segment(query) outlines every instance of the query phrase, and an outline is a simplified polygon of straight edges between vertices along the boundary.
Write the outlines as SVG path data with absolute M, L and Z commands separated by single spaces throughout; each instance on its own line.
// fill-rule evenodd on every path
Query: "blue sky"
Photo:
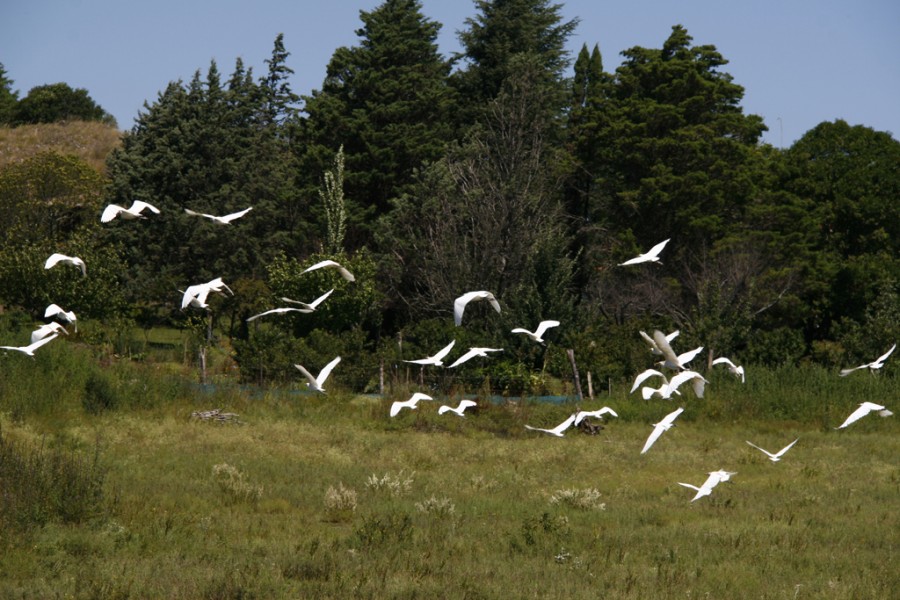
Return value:
M 358 44 L 359 10 L 373 10 L 382 0 L 179 0 L 132 1 L 126 0 L 23 0 L 6 2 L 0 8 L 0 60 L 22 98 L 34 86 L 59 82 L 86 89 L 93 99 L 116 117 L 121 129 L 129 129 L 146 101 L 152 103 L 171 80 L 189 80 L 197 69 L 204 73 L 213 58 L 224 78 L 232 72 L 237 56 L 260 77 L 277 35 L 283 32 L 295 93 L 306 94 L 320 87 L 328 61 L 337 47 Z M 677 23 L 686 27 L 696 45 L 711 44 L 730 62 L 723 69 L 745 88 L 743 111 L 762 116 L 769 129 L 763 140 L 786 148 L 819 122 L 839 119 L 891 133 L 900 140 L 900 3 L 893 0 L 689 0 L 559 0 L 564 19 L 581 19 L 569 46 L 574 55 L 583 44 L 599 44 L 606 70 L 612 72 L 621 62 L 620 52 L 634 46 L 659 48 Z M 456 33 L 477 10 L 470 0 L 422 0 L 424 15 L 444 25 L 438 43 L 445 56 L 459 50 Z

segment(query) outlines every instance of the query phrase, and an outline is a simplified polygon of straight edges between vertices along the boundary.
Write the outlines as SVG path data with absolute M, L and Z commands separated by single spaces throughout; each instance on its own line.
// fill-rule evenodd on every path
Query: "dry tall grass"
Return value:
M 0 126 L 0 169 L 8 165 L 26 160 L 42 152 L 52 151 L 65 155 L 74 155 L 85 161 L 100 172 L 105 174 L 105 161 L 110 152 L 120 145 L 122 132 L 115 128 L 98 122 L 74 121 L 48 124 L 26 125 L 12 128 Z

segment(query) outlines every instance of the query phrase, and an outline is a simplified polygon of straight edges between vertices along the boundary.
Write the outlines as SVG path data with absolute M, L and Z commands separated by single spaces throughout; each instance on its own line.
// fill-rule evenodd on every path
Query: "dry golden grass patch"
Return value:
M 98 122 L 80 121 L 17 126 L 13 128 L 0 126 L 0 169 L 11 163 L 24 161 L 40 153 L 50 151 L 65 155 L 75 155 L 89 164 L 99 172 L 105 173 L 106 156 L 121 144 L 122 132 L 115 128 Z

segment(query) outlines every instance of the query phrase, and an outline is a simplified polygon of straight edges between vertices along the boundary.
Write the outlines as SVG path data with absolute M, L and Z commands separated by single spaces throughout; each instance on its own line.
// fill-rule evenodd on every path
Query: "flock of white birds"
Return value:
M 669 400 L 682 395 L 680 388 L 689 382 L 696 396 L 702 398 L 708 381 L 698 372 L 688 369 L 687 365 L 703 350 L 702 346 L 677 355 L 671 345 L 680 332 L 675 331 L 667 335 L 658 330 L 649 335 L 643 331 L 639 332 L 652 354 L 660 359 L 656 364 L 660 369 L 650 368 L 637 375 L 629 393 L 633 394 L 639 387 L 644 400 L 659 398 Z M 33 331 L 29 346 L 0 346 L 4 350 L 17 351 L 33 357 L 36 350 L 56 338 L 60 333 L 68 334 L 64 324 L 71 324 L 77 328 L 77 319 L 74 313 L 51 303 L 45 311 L 45 319 L 55 319 Z M 207 282 L 188 286 L 183 292 L 181 308 L 210 309 L 207 300 L 210 293 L 234 293 L 219 277 Z M 576 411 L 554 428 L 543 428 L 525 425 L 526 429 L 561 438 L 571 426 L 579 427 L 588 418 L 603 419 L 604 415 L 619 416 L 612 408 L 603 407 L 594 411 Z M 159 215 L 159 209 L 143 201 L 134 201 L 131 207 L 126 208 L 113 204 L 105 207 L 100 222 L 107 223 L 117 218 L 126 220 L 145 219 L 144 211 Z M 499 314 L 502 306 L 490 291 L 472 291 L 459 296 L 453 303 L 454 325 L 461 326 L 465 309 L 472 301 L 486 301 Z M 282 301 L 295 306 L 273 308 L 248 318 L 248 322 L 267 316 L 292 312 L 311 313 L 332 295 L 332 289 L 308 303 L 283 297 Z M 324 383 L 341 360 L 339 355 L 325 365 L 315 377 L 304 365 L 294 364 L 306 380 L 307 388 L 325 394 Z M 655 423 L 640 452 L 644 455 L 665 432 L 671 429 L 685 408 L 679 407 Z M 687 483 L 677 483 L 696 492 L 692 502 L 709 495 L 719 483 L 729 481 L 734 472 L 718 470 L 709 473 L 705 482 L 700 487 Z M 863 402 L 837 429 L 843 429 L 874 411 L 883 417 L 893 414 L 886 407 L 872 402 Z M 549 329 L 561 325 L 557 320 L 542 320 L 533 331 L 518 327 L 510 332 L 525 335 L 534 342 L 545 345 L 544 335 Z M 392 402 L 389 412 L 390 417 L 397 417 L 403 409 L 414 410 L 420 401 L 434 401 L 433 396 L 416 391 L 408 400 Z M 453 340 L 433 355 L 403 362 L 440 368 L 456 344 Z M 45 270 L 60 265 L 75 266 L 87 277 L 87 265 L 78 257 L 55 253 L 46 260 Z M 648 251 L 618 265 L 629 266 L 644 263 L 660 263 L 659 256 L 670 239 L 655 245 Z M 502 352 L 503 348 L 472 347 L 447 367 L 456 368 L 474 358 L 489 358 L 491 353 Z M 205 218 L 219 225 L 227 225 L 251 211 L 251 207 L 221 217 L 184 209 L 186 214 Z M 887 352 L 872 362 L 839 371 L 842 377 L 857 370 L 868 369 L 872 372 L 881 369 L 896 347 L 896 343 Z M 323 268 L 334 269 L 348 282 L 356 281 L 353 274 L 334 260 L 324 260 L 307 268 L 304 273 Z M 462 399 L 456 407 L 441 405 L 437 411 L 439 415 L 451 412 L 464 419 L 467 410 L 479 406 L 474 399 Z M 746 371 L 726 357 L 717 357 L 711 365 L 723 365 L 744 384 Z M 750 446 L 766 454 L 772 462 L 778 462 L 799 439 L 799 437 L 774 454 L 748 441 Z M 649 378 L 659 378 L 659 387 L 641 386 Z M 673 371 L 669 378 L 662 369 Z

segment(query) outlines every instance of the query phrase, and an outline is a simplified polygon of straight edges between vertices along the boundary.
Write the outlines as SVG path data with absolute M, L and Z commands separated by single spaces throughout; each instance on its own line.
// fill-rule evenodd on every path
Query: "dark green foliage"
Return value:
M 6 125 L 12 123 L 14 118 L 16 105 L 18 101 L 18 91 L 13 91 L 13 80 L 7 77 L 7 73 L 2 63 L 0 63 L 0 125 Z
M 436 40 L 440 24 L 423 17 L 419 0 L 387 0 L 371 11 L 360 11 L 363 27 L 356 32 L 360 39 L 359 46 L 338 48 L 330 60 L 322 87 L 305 98 L 302 144 L 299 148 L 309 188 L 318 188 L 323 173 L 330 168 L 334 154 L 342 145 L 346 156 L 345 194 L 348 214 L 347 249 L 352 251 L 371 243 L 373 219 L 389 211 L 389 200 L 408 190 L 416 169 L 422 164 L 439 159 L 453 133 L 449 124 L 455 101 L 447 80 L 451 65 L 438 54 Z
M 64 82 L 33 87 L 25 97 L 16 104 L 12 123 L 16 125 L 42 123 L 50 123 L 69 120 L 101 121 L 112 125 L 116 124 L 115 119 L 94 101 L 89 95 L 87 90 L 80 88 L 74 89 Z
M 117 408 L 119 402 L 119 398 L 115 390 L 111 378 L 101 371 L 92 371 L 88 377 L 85 383 L 83 406 L 86 412 L 96 414 Z

